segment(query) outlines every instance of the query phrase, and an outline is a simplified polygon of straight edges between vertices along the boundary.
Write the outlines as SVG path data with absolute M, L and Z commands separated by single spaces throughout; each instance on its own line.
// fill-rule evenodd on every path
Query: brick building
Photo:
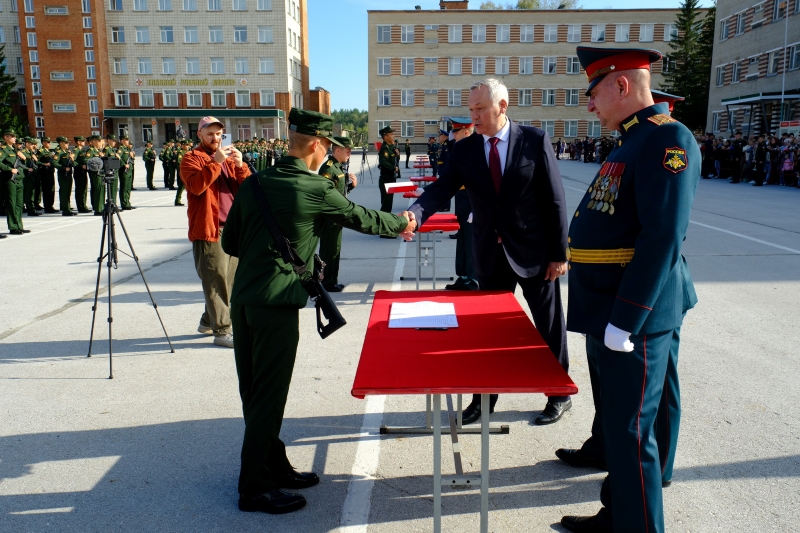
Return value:
M 13 36 L 6 49 L 8 71 L 18 74 L 20 97 L 34 136 L 128 133 L 137 146 L 152 138 L 157 144 L 175 136 L 179 127 L 188 135 L 194 135 L 200 117 L 211 114 L 221 119 L 234 137 L 283 137 L 286 133 L 286 117 L 291 107 L 330 110 L 330 95 L 323 88 L 309 89 L 306 0 L 52 0 L 2 0 L 0 15 L 1 37 Z
M 398 137 L 419 143 L 438 130 L 442 117 L 467 115 L 468 88 L 476 81 L 491 76 L 502 79 L 509 89 L 509 116 L 518 123 L 537 126 L 548 131 L 553 138 L 573 139 L 577 137 L 609 135 L 586 109 L 588 99 L 583 95 L 588 82 L 575 53 L 576 46 L 583 45 L 655 48 L 663 53 L 669 52 L 669 42 L 676 33 L 674 22 L 678 11 L 673 9 L 602 10 L 467 10 L 468 2 L 442 2 L 439 10 L 368 11 L 369 37 L 369 140 L 379 141 L 378 130 L 388 124 L 399 133 Z M 663 82 L 662 71 L 666 61 L 653 64 L 653 87 Z
M 782 121 L 800 120 L 800 0 L 767 0 L 759 2 L 752 0 L 727 0 L 717 5 L 717 24 L 712 62 L 707 129 L 715 133 L 732 134 L 734 130 L 741 129 L 745 135 L 778 132 Z

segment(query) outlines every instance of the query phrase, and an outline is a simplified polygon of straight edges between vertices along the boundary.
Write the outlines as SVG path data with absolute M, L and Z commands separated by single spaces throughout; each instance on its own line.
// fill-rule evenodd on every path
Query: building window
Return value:
M 76 113 L 76 104 L 53 104 L 53 113 Z
M 84 36 L 84 44 L 86 48 L 90 48 L 93 47 L 93 34 L 91 33 L 85 33 Z
M 262 89 L 260 92 L 260 105 L 263 107 L 275 107 L 275 89 Z
M 248 58 L 241 57 L 237 57 L 235 60 L 235 74 L 249 74 L 249 62 Z
M 48 49 L 57 50 L 71 50 L 71 40 L 48 40 L 47 45 Z
M 209 43 L 223 43 L 223 31 L 221 26 L 209 26 Z
M 578 120 L 569 120 L 565 122 L 565 127 L 564 131 L 565 137 L 577 137 L 577 130 Z
M 136 11 L 148 11 L 148 0 L 134 0 L 133 4 L 134 4 L 133 10 Z
M 238 124 L 237 129 L 238 139 L 249 139 L 251 136 L 250 128 L 249 124 Z M 298 106 L 293 106 L 296 107 Z
M 135 35 L 136 43 L 141 44 L 150 44 L 150 36 L 149 27 L 135 27 Z
M 27 105 L 27 101 L 26 90 L 22 88 L 18 90 L 20 104 L 24 106 L 25 105 Z
M 35 117 L 35 127 L 38 128 L 44 128 L 44 118 L 40 116 L 36 116 L 38 117 Z M 42 132 L 37 132 L 37 136 L 40 137 Z
M 543 120 L 542 123 L 542 128 L 552 139 L 554 136 L 554 129 L 555 121 L 553 120 Z
M 556 68 L 557 58 L 552 56 L 550 57 L 543 57 L 543 74 L 550 75 L 556 74 Z
M 387 25 L 377 25 L 377 43 L 391 43 L 391 26 Z
M 378 58 L 377 63 L 378 61 L 378 67 L 377 71 L 378 75 L 383 76 L 389 76 L 391 73 L 391 58 Z
M 94 82 L 92 82 L 87 84 L 88 91 L 88 95 L 91 97 L 96 97 L 97 95 L 97 84 Z
M 520 26 L 520 42 L 534 42 L 534 26 L 530 24 L 524 24 Z
M 377 126 L 379 130 L 391 126 L 391 121 L 377 121 L 378 125 L 379 126 Z
M 391 91 L 388 89 L 379 89 L 378 92 L 378 106 L 384 107 L 385 106 L 391 106 Z
M 639 42 L 652 42 L 654 37 L 654 24 L 640 24 L 640 31 Z
M 125 38 L 124 27 L 112 27 L 112 43 L 125 43 Z
M 172 11 L 172 0 L 158 0 L 158 10 L 161 11 Z
M 401 106 L 414 106 L 414 89 L 401 89 Z
M 768 64 L 767 75 L 777 75 L 779 71 L 779 67 L 781 58 L 781 51 L 773 51 L 768 53 Z
M 460 57 L 452 58 L 448 58 L 448 75 L 461 75 L 462 71 L 462 61 Z
M 174 43 L 174 34 L 172 26 L 160 26 L 160 43 Z
M 43 113 L 43 101 L 40 99 L 35 99 L 33 100 L 34 108 L 34 112 L 37 113 Z
M 178 107 L 178 94 L 176 89 L 167 89 L 163 91 L 163 103 L 164 107 Z
M 32 82 L 32 92 L 33 96 L 41 96 L 41 83 L 39 82 Z
M 773 20 L 782 19 L 786 13 L 786 5 L 788 2 L 788 0 L 779 1 L 779 0 L 774 2 L 773 13 Z M 27 11 L 27 8 L 25 12 L 33 12 L 31 11 Z M 26 1 L 27 6 L 27 0 Z
M 89 100 L 89 107 L 90 113 L 98 113 L 98 101 L 96 100 Z
M 221 11 L 221 0 L 208 0 L 208 6 L 207 10 L 210 11 Z
M 36 50 L 32 50 L 30 51 L 29 52 L 29 61 L 32 63 L 38 63 L 39 60 L 38 55 L 38 51 Z
M 22 57 L 17 57 L 17 74 L 20 75 L 24 75 L 24 68 L 23 61 Z
M 415 137 L 414 125 L 414 121 L 401 121 L 401 136 L 407 138 L 411 138 Z
M 272 26 L 258 26 L 258 43 L 273 43 L 273 30 Z
M 198 26 L 184 26 L 184 35 L 185 43 L 198 43 Z
M 226 107 L 226 96 L 224 90 L 212 90 L 212 107 Z
M 130 100 L 129 91 L 125 90 L 116 90 L 115 93 L 115 105 L 118 107 L 130 107 Z
M 567 59 L 567 74 L 580 74 L 580 64 L 579 60 L 577 56 L 569 56 L 565 59 Z
M 95 116 L 91 116 L 90 119 L 91 128 L 99 128 L 100 120 L 99 122 L 99 117 Z M 93 131 L 92 134 L 99 134 L 99 132 L 97 132 Z
M 677 61 L 669 56 L 664 54 L 662 61 L 662 73 L 667 73 L 675 71 L 677 67 Z
M 25 19 L 25 24 L 26 28 L 31 29 L 35 28 L 35 17 L 33 16 L 26 16 Z
M 533 74 L 533 57 L 519 57 L 519 75 L 529 75 Z
M 250 107 L 250 94 L 249 90 L 236 90 L 236 107 Z
M 729 35 L 729 27 L 728 20 L 722 20 L 720 23 L 720 41 L 723 41 L 728 39 Z
M 87 79 L 92 80 L 96 79 L 96 67 L 93 65 L 87 65 L 86 70 L 87 68 Z
M 519 97 L 518 106 L 532 106 L 532 89 L 519 89 Z
M 27 42 L 29 47 L 33 48 L 37 47 L 37 37 L 36 33 L 28 33 L 27 36 Z
M 664 42 L 674 41 L 678 39 L 678 30 L 676 24 L 666 24 L 664 31 Z M 742 33 L 744 30 L 742 25 L 742 27 Z
M 211 74 L 225 74 L 224 58 L 218 57 L 210 57 L 211 67 Z
M 172 75 L 176 74 L 176 66 L 174 57 L 162 57 L 162 73 L 165 74 L 172 74 Z
M 568 36 L 567 40 L 572 43 L 577 42 L 581 42 L 582 35 L 581 34 L 581 24 L 569 24 L 568 27 Z
M 259 58 L 259 74 L 274 74 L 274 58 Z
M 187 90 L 187 107 L 202 107 L 202 98 L 200 90 Z
M 20 43 L 20 28 L 17 26 L 13 26 L 13 42 L 16 44 Z
M 591 38 L 592 42 L 605 42 L 605 24 L 593 24 L 592 27 L 592 36 Z
M 486 42 L 486 24 L 480 24 L 478 25 L 472 25 L 472 42 L 477 43 L 481 43 Z
M 85 53 L 85 61 L 88 62 L 94 62 L 95 58 L 93 50 L 86 50 Z
M 496 26 L 496 42 L 500 43 L 501 42 L 510 42 L 510 25 L 506 24 L 501 24 Z
M 557 42 L 557 35 L 558 25 L 554 24 L 544 24 L 544 42 Z
M 716 70 L 716 86 L 722 86 L 724 83 L 725 66 L 719 66 Z
M 495 57 L 495 74 L 500 75 L 507 75 L 509 72 L 509 57 Z
M 86 16 L 82 18 L 83 22 L 83 28 L 86 29 L 91 29 L 92 27 L 92 17 L 88 16 Z
M 472 75 L 481 75 L 485 74 L 485 57 L 473 57 L 472 60 Z
M 414 43 L 414 25 L 401 25 L 401 43 Z
M 44 11 L 46 15 L 55 15 L 59 16 L 68 15 L 69 11 L 67 6 L 45 6 Z
M 789 62 L 789 69 L 792 70 L 800 69 L 800 45 L 796 45 L 791 47 L 790 51 Z M 800 6 L 800 2 L 797 2 L 796 5 Z
M 272 9 L 272 0 L 257 0 L 257 10 L 262 11 L 271 11 Z M 274 106 L 274 102 L 272 105 Z
M 200 74 L 200 61 L 199 57 L 186 57 L 186 74 Z
M 113 58 L 113 74 L 128 74 L 127 67 L 127 58 Z
M 123 9 L 122 4 L 122 0 L 109 0 L 109 10 L 112 11 L 122 11 Z
M 139 103 L 141 107 L 154 107 L 154 94 L 153 90 L 140 90 L 139 93 Z
M 138 74 L 152 74 L 152 63 L 151 58 L 147 57 L 139 57 L 138 60 Z
M 565 106 L 579 106 L 579 89 L 566 89 L 566 93 Z
M 462 43 L 462 24 L 452 24 L 448 26 L 448 43 Z
M 555 106 L 555 89 L 542 89 L 542 106 Z
M 401 74 L 405 76 L 413 76 L 415 73 L 414 58 L 401 58 Z
M 27 13 L 33 13 L 34 11 L 34 4 L 33 0 L 24 0 L 24 12 Z
M 712 115 L 712 131 L 716 132 L 720 132 L 721 120 L 721 112 L 713 112 Z
M 732 64 L 732 78 L 731 82 L 733 83 L 737 83 L 740 81 L 741 73 L 741 64 L 740 62 L 736 62 Z
M 234 43 L 247 43 L 247 26 L 234 26 Z
M 461 107 L 461 89 L 448 89 L 448 107 Z
M 39 65 L 31 65 L 30 67 L 31 75 L 31 79 L 35 79 L 36 80 L 40 79 L 40 69 Z
M 197 11 L 197 0 L 183 0 L 183 11 Z
M 247 9 L 246 0 L 232 0 L 232 10 L 235 11 L 246 11 Z

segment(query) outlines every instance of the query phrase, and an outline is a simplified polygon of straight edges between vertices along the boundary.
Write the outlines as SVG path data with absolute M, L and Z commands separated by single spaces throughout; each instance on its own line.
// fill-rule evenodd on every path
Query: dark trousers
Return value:
M 455 196 L 455 211 L 460 228 L 457 235 L 456 244 L 456 252 L 455 267 L 457 276 L 465 276 L 474 280 L 474 271 L 472 265 L 472 224 L 468 223 L 468 218 L 471 211 L 471 207 L 468 193 L 464 190 L 459 190 Z
M 286 456 L 285 447 L 279 437 L 299 340 L 299 309 L 290 307 L 251 307 L 233 304 L 231 309 L 234 343 L 234 351 L 245 424 L 245 431 L 241 454 L 241 467 L 238 490 L 242 494 L 260 494 L 278 488 L 277 478 L 292 468 Z
M 519 284 L 523 291 L 523 295 L 531 312 L 535 326 L 565 371 L 569 371 L 569 361 L 566 330 L 560 291 L 560 282 L 558 278 L 554 281 L 545 280 L 546 269 L 544 268 L 535 276 L 528 278 L 523 278 L 516 274 L 510 265 L 502 245 L 498 243 L 496 249 L 495 266 L 489 277 L 478 279 L 480 290 L 505 290 L 513 292 Z M 569 397 L 551 396 L 550 401 L 564 401 Z M 480 395 L 474 395 L 473 402 L 480 402 Z
M 48 167 L 42 166 L 39 170 L 39 177 L 43 198 L 43 205 L 45 210 L 49 212 L 54 211 L 55 197 L 55 170 L 53 166 Z
M 169 173 L 168 164 L 162 162 L 163 176 L 164 183 L 164 187 L 167 188 L 169 187 Z
M 167 182 L 167 187 L 169 188 L 174 187 L 175 183 L 176 171 L 176 166 L 174 163 L 170 163 L 167 168 L 168 173 Z
M 76 207 L 78 211 L 83 212 L 88 211 L 87 202 L 88 180 L 88 170 L 79 167 L 74 169 L 75 195 Z
M 151 189 L 155 188 L 153 181 L 154 173 L 155 161 L 145 161 L 146 174 L 146 178 L 147 188 Z
M 342 227 L 330 221 L 324 220 L 320 235 L 319 253 L 320 257 L 325 263 L 323 284 L 327 287 L 338 284 L 338 276 L 340 259 L 342 236 Z
M 72 177 L 73 173 L 72 169 L 59 169 L 57 172 L 57 176 L 59 187 L 59 202 L 61 213 L 67 213 L 71 212 L 70 204 L 72 189 Z
M 411 155 L 410 152 L 407 152 L 406 155 L 405 168 L 409 168 L 409 160 Z
M 133 173 L 132 168 L 125 169 L 123 165 L 119 172 L 119 200 L 121 208 L 126 208 L 131 207 L 130 199 L 133 181 Z M 134 163 L 131 159 L 131 165 Z
M 23 185 L 23 196 L 25 208 L 29 214 L 35 212 L 37 204 L 35 197 L 37 188 L 39 185 L 39 179 L 37 171 L 27 169 L 23 171 L 20 169 L 18 176 L 24 172 Z
M 392 212 L 393 200 L 394 195 L 386 192 L 385 187 L 386 183 L 396 183 L 396 175 L 393 173 L 382 171 L 379 180 L 379 189 L 381 197 L 381 206 L 380 210 L 384 212 L 390 213 Z
M 182 196 L 184 192 L 185 188 L 184 184 L 180 176 L 180 170 L 178 169 L 176 170 L 177 184 L 178 185 L 177 189 L 175 201 L 175 205 L 181 205 L 182 200 Z
M 438 174 L 438 162 L 437 158 L 430 158 L 429 156 L 429 161 L 432 168 L 432 176 L 437 178 Z

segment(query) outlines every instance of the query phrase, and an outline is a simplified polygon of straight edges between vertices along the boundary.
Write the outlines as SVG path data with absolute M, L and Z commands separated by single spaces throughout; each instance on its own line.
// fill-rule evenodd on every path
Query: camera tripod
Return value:
M 374 183 L 373 177 L 370 165 L 367 156 L 367 152 L 363 150 L 362 154 L 361 165 L 360 176 L 363 180 L 365 165 L 369 172 L 371 183 Z
M 98 306 L 99 286 L 103 263 L 103 259 L 107 259 L 106 263 L 108 271 L 108 299 L 109 379 L 113 379 L 113 347 L 112 326 L 113 322 L 112 309 L 112 265 L 116 270 L 119 252 L 133 259 L 136 264 L 167 340 L 169 344 L 171 353 L 175 353 L 154 299 L 146 280 L 144 274 L 125 227 L 115 200 L 112 196 L 111 184 L 115 179 L 112 171 L 106 171 L 103 180 L 106 186 L 106 199 L 102 213 L 103 225 L 100 250 L 98 258 L 98 270 L 94 298 L 92 322 L 90 337 L 89 349 L 87 357 L 91 357 L 95 322 Z M 128 254 L 119 249 L 116 237 L 114 215 L 116 215 L 131 252 Z M 104 255 L 106 244 L 107 250 Z

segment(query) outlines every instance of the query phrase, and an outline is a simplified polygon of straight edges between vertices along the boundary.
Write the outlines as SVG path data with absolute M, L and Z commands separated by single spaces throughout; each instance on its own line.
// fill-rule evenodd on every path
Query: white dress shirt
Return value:
M 506 164 L 509 145 L 510 127 L 510 121 L 506 116 L 505 121 L 505 125 L 499 130 L 495 136 L 499 139 L 497 146 L 500 160 L 501 176 L 504 171 Z M 484 148 L 486 160 L 488 166 L 491 146 L 489 141 L 492 137 L 486 135 L 482 135 L 484 140 Z

